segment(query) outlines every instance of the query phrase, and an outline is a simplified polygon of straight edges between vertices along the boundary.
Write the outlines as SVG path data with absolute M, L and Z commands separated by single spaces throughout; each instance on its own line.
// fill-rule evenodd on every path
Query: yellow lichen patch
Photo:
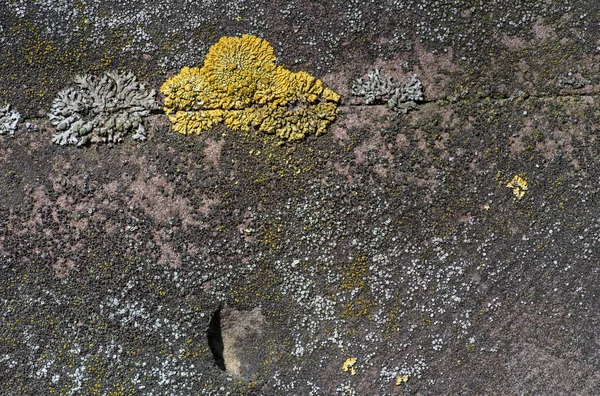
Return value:
M 355 366 L 357 362 L 356 358 L 351 357 L 347 359 L 346 360 L 342 366 L 342 370 L 345 372 L 350 372 L 351 375 L 356 375 L 356 370 Z
M 177 132 L 184 134 L 191 133 L 199 129 L 208 129 L 212 127 L 217 123 L 221 122 L 223 118 L 223 110 L 207 110 L 205 111 L 189 112 L 179 111 L 174 115 L 169 115 L 169 119 L 173 124 L 173 129 Z
M 323 99 L 324 99 L 329 102 L 338 103 L 340 99 L 340 95 L 338 94 L 334 91 L 328 88 L 325 88 L 322 95 Z
M 308 134 L 320 135 L 326 132 L 327 126 L 336 118 L 340 96 L 323 85 L 322 81 L 304 72 L 295 73 L 275 64 L 274 50 L 267 41 L 254 36 L 244 35 L 240 37 L 223 37 L 209 49 L 202 68 L 183 68 L 179 74 L 167 80 L 160 89 L 165 96 L 165 111 L 173 124 L 173 130 L 184 134 L 193 133 L 199 134 L 223 121 L 230 129 L 246 131 L 253 129 L 276 135 L 282 139 L 293 140 L 301 139 Z
M 409 376 L 408 375 L 404 375 L 402 376 L 398 376 L 397 375 L 395 384 L 398 386 L 402 384 L 403 383 L 407 382 L 409 380 Z
M 354 262 L 343 266 L 344 273 L 342 282 L 340 286 L 342 290 L 350 292 L 350 299 L 344 305 L 341 314 L 341 319 L 352 320 L 363 318 L 369 318 L 373 309 L 377 303 L 373 298 L 368 287 L 368 283 L 370 276 L 368 265 L 367 257 L 361 256 Z
M 366 256 L 361 256 L 351 263 L 344 265 L 343 281 L 340 287 L 344 290 L 351 290 L 356 288 L 361 289 L 365 288 L 366 281 L 369 277 L 368 269 L 369 265 Z
M 512 189 L 513 194 L 516 198 L 520 200 L 525 194 L 528 190 L 528 183 L 524 175 L 515 175 L 511 181 L 506 184 L 506 187 Z

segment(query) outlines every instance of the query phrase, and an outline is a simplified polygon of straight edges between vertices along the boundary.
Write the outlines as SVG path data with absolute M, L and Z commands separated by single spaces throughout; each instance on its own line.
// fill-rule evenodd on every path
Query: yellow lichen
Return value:
M 347 359 L 346 360 L 342 366 L 342 370 L 345 372 L 350 372 L 351 376 L 356 375 L 356 370 L 355 365 L 358 359 L 351 357 Z
M 522 176 L 519 175 L 515 175 L 511 181 L 506 184 L 506 188 L 511 188 L 515 197 L 520 200 L 525 194 L 528 189 L 528 183 L 523 174 Z
M 395 383 L 397 387 L 403 383 L 407 382 L 409 380 L 409 376 L 407 375 L 403 375 L 401 376 L 397 376 L 396 378 L 396 382 Z
M 184 134 L 194 133 L 199 134 L 221 122 L 232 129 L 246 131 L 253 129 L 276 135 L 281 138 L 291 140 L 301 139 L 308 134 L 320 135 L 326 132 L 327 127 L 336 117 L 340 96 L 325 86 L 322 81 L 304 72 L 295 73 L 277 65 L 273 49 L 268 42 L 255 36 L 245 35 L 241 37 L 223 37 L 209 49 L 202 68 L 183 68 L 179 74 L 167 80 L 160 89 L 165 96 L 165 111 L 177 132 Z

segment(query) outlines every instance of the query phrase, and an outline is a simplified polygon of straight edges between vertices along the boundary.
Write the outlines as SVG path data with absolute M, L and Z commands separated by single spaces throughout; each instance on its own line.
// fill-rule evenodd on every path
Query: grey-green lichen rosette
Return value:
M 19 112 L 12 110 L 10 104 L 5 104 L 4 106 L 0 106 L 0 135 L 3 135 L 7 133 L 12 136 L 13 136 L 21 117 Z
M 91 75 L 78 76 L 74 80 L 75 86 L 59 92 L 53 103 L 49 116 L 50 122 L 56 127 L 56 132 L 52 139 L 54 143 L 61 145 L 71 144 L 81 146 L 89 142 L 117 143 L 123 141 L 124 136 L 131 133 L 133 139 L 142 141 L 146 139 L 146 132 L 142 121 L 156 105 L 155 90 L 146 90 L 145 86 L 138 81 L 132 72 L 122 73 L 114 71 L 105 73 L 101 78 Z
M 412 74 L 405 83 L 401 84 L 397 83 L 394 79 L 380 73 L 379 69 L 375 69 L 364 77 L 355 80 L 352 85 L 352 95 L 357 96 L 364 97 L 364 104 L 368 105 L 386 103 L 388 107 L 397 111 L 407 112 L 416 108 L 416 103 L 424 101 L 423 87 L 421 82 L 416 75 Z

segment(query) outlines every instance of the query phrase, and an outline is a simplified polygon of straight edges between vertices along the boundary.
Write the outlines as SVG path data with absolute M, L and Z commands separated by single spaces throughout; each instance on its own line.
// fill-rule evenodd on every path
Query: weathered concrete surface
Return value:
M 359 394 L 600 394 L 599 278 L 600 186 L 598 126 L 599 6 L 592 2 L 457 2 L 428 6 L 415 1 L 251 2 L 8 2 L 0 4 L 0 95 L 42 129 L 0 137 L 0 381 L 6 394 Z M 55 95 L 75 74 L 123 67 L 155 87 L 181 66 L 200 63 L 207 48 L 223 35 L 256 33 L 274 45 L 282 64 L 312 73 L 338 91 L 346 103 L 328 135 L 280 146 L 274 137 L 215 129 L 201 136 L 177 136 L 161 114 L 149 119 L 150 141 L 79 149 L 51 145 L 52 130 L 42 117 Z M 416 72 L 423 81 L 428 102 L 409 115 L 395 115 L 383 106 L 357 106 L 349 94 L 350 82 L 376 66 L 397 77 Z M 240 337 L 226 345 L 228 354 L 240 357 L 247 377 L 235 378 L 215 367 L 206 336 L 211 315 L 226 303 L 230 328 L 249 326 L 261 337 Z M 530 184 L 521 200 L 505 185 L 519 174 Z M 347 357 L 356 357 L 356 375 L 341 370 Z M 396 386 L 398 375 L 409 379 Z

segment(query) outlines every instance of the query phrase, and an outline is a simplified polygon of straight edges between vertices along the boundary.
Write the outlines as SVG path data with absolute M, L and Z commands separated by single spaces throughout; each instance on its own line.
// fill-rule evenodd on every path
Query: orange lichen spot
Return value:
M 193 133 L 199 134 L 223 121 L 230 129 L 246 131 L 253 129 L 276 135 L 283 139 L 294 140 L 301 139 L 308 134 L 319 135 L 326 132 L 327 126 L 336 118 L 340 96 L 323 85 L 322 81 L 304 72 L 294 73 L 277 65 L 273 49 L 268 42 L 255 36 L 244 35 L 240 37 L 223 37 L 209 49 L 202 68 L 183 68 L 179 74 L 167 80 L 160 89 L 165 96 L 165 111 L 173 124 L 173 130 L 184 134 Z

